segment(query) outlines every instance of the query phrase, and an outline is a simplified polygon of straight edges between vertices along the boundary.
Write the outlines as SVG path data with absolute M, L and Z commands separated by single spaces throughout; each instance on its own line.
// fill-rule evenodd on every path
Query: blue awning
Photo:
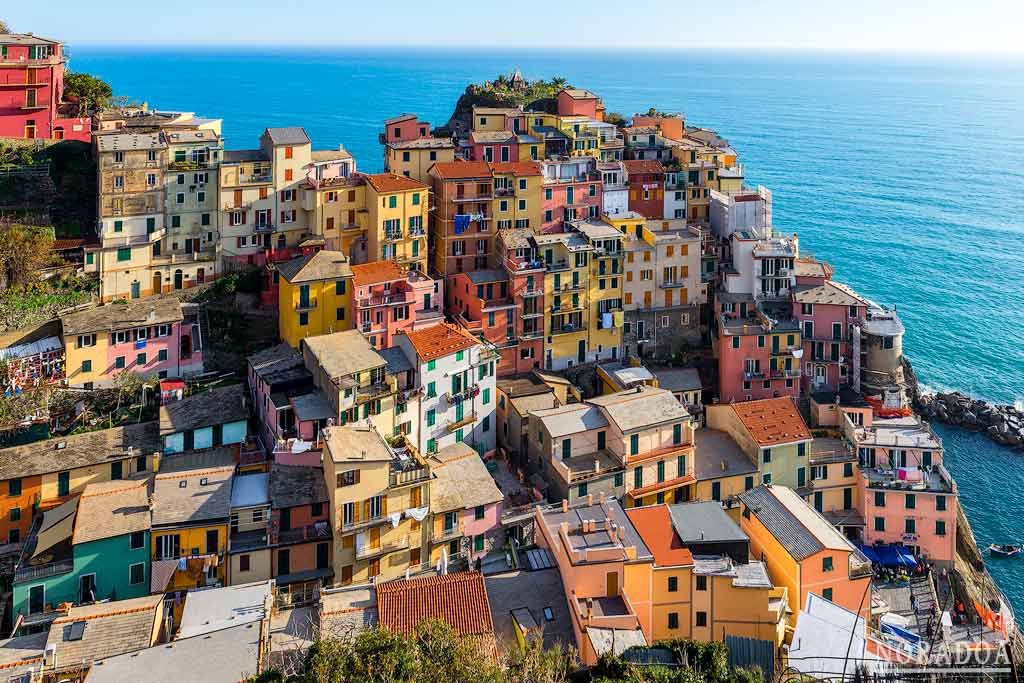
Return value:
M 877 564 L 881 564 L 881 560 L 877 554 L 871 546 L 860 544 L 858 547 L 868 560 L 873 563 Z
M 864 555 L 872 562 L 887 567 L 907 567 L 912 568 L 918 565 L 911 551 L 903 546 L 878 544 L 870 546 L 864 545 L 859 546 Z

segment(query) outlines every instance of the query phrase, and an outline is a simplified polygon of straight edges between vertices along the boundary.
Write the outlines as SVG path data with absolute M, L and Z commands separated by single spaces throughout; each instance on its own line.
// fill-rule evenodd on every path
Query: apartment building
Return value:
M 750 540 L 750 554 L 765 563 L 773 584 L 785 588 L 789 608 L 787 620 L 792 627 L 810 592 L 865 618 L 871 611 L 871 563 L 854 545 L 789 487 L 766 484 L 740 494 L 741 508 L 740 527 Z
M 393 261 L 411 270 L 427 273 L 427 229 L 430 199 L 429 186 L 411 178 L 393 174 L 365 174 L 367 224 L 366 229 L 368 261 Z
M 602 175 L 597 170 L 597 160 L 590 157 L 573 157 L 544 160 L 541 164 L 543 175 L 543 198 L 541 209 L 543 213 L 538 232 L 561 232 L 564 223 L 580 219 L 597 218 L 604 212 L 603 183 Z
M 646 159 L 641 157 L 624 161 L 629 193 L 628 207 L 630 211 L 650 219 L 659 219 L 664 217 L 665 192 L 665 180 L 666 174 L 661 162 L 654 159 Z
M 810 467 L 808 463 L 808 456 L 811 450 L 812 436 L 794 400 L 788 396 L 777 398 L 706 406 L 706 421 L 709 428 L 720 430 L 728 434 L 758 467 L 761 483 L 799 488 L 807 486 Z
M 421 393 L 418 418 L 420 429 L 417 449 L 429 455 L 453 443 L 466 443 L 484 457 L 495 450 L 497 430 L 495 416 L 496 395 L 495 384 L 498 355 L 478 339 L 457 325 L 443 323 L 421 330 L 407 331 L 396 336 L 397 344 L 413 367 L 416 387 Z
M 385 147 L 385 170 L 424 183 L 430 183 L 430 168 L 436 163 L 449 163 L 455 160 L 455 143 L 449 138 L 426 137 L 417 139 L 389 142 Z
M 347 257 L 342 252 L 321 250 L 277 264 L 279 276 L 278 317 L 281 339 L 296 348 L 304 338 L 351 329 L 356 325 L 352 318 L 352 270 Z
M 371 421 L 362 420 L 357 423 L 326 428 L 323 464 L 330 502 L 330 519 L 335 541 L 333 545 L 335 582 L 344 585 L 383 581 L 401 576 L 408 570 L 417 570 L 424 562 L 424 550 L 429 538 L 429 469 L 417 450 L 406 445 L 392 448 Z
M 146 378 L 186 377 L 202 373 L 204 367 L 201 329 L 196 305 L 184 304 L 174 297 L 154 297 L 149 299 L 107 304 L 60 316 L 65 354 L 66 374 L 65 381 L 71 386 L 88 388 L 112 386 L 116 381 L 118 374 L 128 371 Z
M 431 217 L 431 261 L 436 272 L 445 276 L 488 267 L 491 240 L 496 230 L 492 208 L 494 197 L 494 183 L 490 166 L 485 162 L 455 162 L 437 163 L 430 169 L 432 193 L 435 203 L 435 210 Z
M 517 343 L 500 348 L 501 358 L 498 367 L 499 376 L 516 375 L 529 372 L 540 367 L 544 359 L 544 323 L 545 315 L 544 264 L 538 257 L 537 249 L 533 240 L 534 230 L 527 228 L 500 229 L 495 242 L 495 262 L 507 273 L 508 293 L 517 315 L 513 316 L 512 331 Z
M 436 566 L 439 560 L 450 563 L 457 559 L 464 559 L 470 563 L 501 547 L 504 541 L 504 531 L 501 524 L 503 494 L 488 471 L 478 452 L 465 443 L 454 443 L 438 450 L 427 459 L 431 474 L 430 487 L 430 502 L 432 521 L 430 532 L 431 544 L 430 562 Z
M 67 61 L 62 43 L 30 34 L 0 33 L 0 137 L 89 141 L 91 126 L 89 118 L 79 116 L 78 105 L 63 101 L 64 74 Z
M 303 209 L 306 213 L 311 239 L 322 239 L 325 249 L 342 252 L 354 263 L 364 263 L 368 259 L 366 238 L 367 226 L 365 178 L 356 172 L 356 161 L 343 146 L 337 150 L 311 151 L 311 162 L 306 172 L 301 191 Z
M 394 261 L 376 261 L 369 263 L 352 266 L 354 292 L 351 299 L 353 308 L 351 318 L 355 326 L 369 341 L 371 346 L 379 350 L 393 346 L 395 336 L 400 330 L 419 329 L 440 323 L 444 318 L 443 308 L 444 302 L 443 281 L 439 278 L 432 278 L 420 271 L 412 269 L 407 270 Z
M 279 598 L 285 594 L 289 603 L 308 602 L 316 589 L 331 584 L 333 575 L 332 527 L 330 517 L 330 496 L 322 469 L 318 467 L 294 466 L 275 464 L 271 466 L 269 479 L 271 508 L 269 542 L 275 551 L 272 558 L 272 573 Z

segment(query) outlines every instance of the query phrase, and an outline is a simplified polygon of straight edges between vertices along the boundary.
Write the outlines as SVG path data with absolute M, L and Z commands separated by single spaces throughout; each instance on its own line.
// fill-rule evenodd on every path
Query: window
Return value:
M 707 613 L 704 611 L 696 611 L 696 618 L 695 622 L 698 627 L 707 627 Z
M 832 601 L 833 595 L 833 588 L 825 588 L 822 592 L 822 597 L 827 600 Z
M 630 436 L 630 455 L 637 455 L 639 452 L 639 435 L 635 434 Z
M 455 360 L 458 361 L 463 361 L 464 359 L 464 351 L 461 350 L 456 352 L 456 356 Z
M 874 519 L 874 530 L 877 532 L 885 532 L 885 517 L 876 516 Z
M 885 507 L 885 492 L 875 492 L 874 497 L 874 505 L 877 507 Z
M 356 469 L 342 472 L 337 475 L 337 487 L 342 487 L 351 486 L 360 483 L 360 470 Z
M 916 520 L 912 518 L 907 518 L 905 521 L 905 533 L 911 535 L 916 534 Z
M 944 511 L 947 509 L 946 504 L 946 496 L 936 496 L 935 502 L 937 511 Z
M 136 359 L 136 363 L 139 365 L 145 365 L 147 362 L 147 353 L 138 353 Z
M 770 448 L 762 448 L 762 463 L 767 464 L 772 462 L 772 456 Z
M 916 509 L 916 494 L 905 494 L 905 509 Z
M 844 466 L 843 477 L 853 477 L 853 463 L 845 463 Z
M 834 564 L 832 556 L 827 556 L 822 559 L 822 572 L 829 572 L 834 570 Z
M 696 591 L 707 591 L 707 576 L 696 576 Z
M 587 496 L 588 491 L 588 487 L 587 482 L 585 482 L 578 485 L 578 489 L 577 493 L 580 498 Z
M 308 312 L 299 312 L 299 325 L 304 326 L 308 325 Z
M 482 534 L 480 534 L 473 537 L 473 546 L 474 552 L 483 552 L 485 547 L 485 536 Z
M 136 563 L 129 566 L 129 581 L 130 585 L 135 585 L 142 584 L 145 580 L 145 563 Z
M 167 350 L 165 349 L 159 349 L 158 352 L 158 356 L 157 360 L 161 362 L 167 361 L 168 357 Z
M 659 483 L 664 482 L 665 478 L 665 462 L 660 460 L 657 464 L 657 480 Z
M 668 579 L 667 588 L 668 592 L 678 592 L 678 578 L 674 576 L 670 576 Z
M 21 520 L 21 507 L 12 507 L 9 511 L 9 521 L 16 522 Z
M 634 488 L 642 488 L 643 484 L 643 471 L 642 467 L 634 467 Z
M 935 535 L 940 536 L 946 536 L 946 522 L 943 520 L 935 520 Z
M 429 360 L 427 364 L 427 370 L 430 371 L 434 371 L 436 368 L 436 360 Z
M 482 404 L 487 406 L 490 402 L 490 388 L 484 388 L 482 391 Z
M 92 371 L 92 360 L 83 360 L 81 366 L 81 370 L 84 374 Z
M 668 614 L 668 629 L 672 630 L 679 628 L 679 622 L 678 613 L 672 612 Z
M 124 248 L 118 248 L 117 253 L 117 261 L 120 262 L 131 261 L 131 247 L 126 247 Z
M 485 513 L 485 506 L 481 505 L 475 507 L 474 512 L 474 520 L 480 520 L 484 519 Z
M 797 446 L 797 455 L 801 457 L 806 456 L 806 443 L 799 443 Z
M 614 487 L 622 487 L 624 484 L 624 476 L 622 472 L 619 472 L 614 475 Z
M 429 382 L 427 386 L 427 398 L 432 398 L 437 396 L 436 387 L 436 382 Z
M 129 549 L 134 550 L 143 548 L 145 544 L 145 531 L 136 531 L 131 534 L 129 540 Z
M 21 495 L 22 489 L 22 480 L 19 478 L 9 480 L 8 485 L 8 496 L 17 496 Z

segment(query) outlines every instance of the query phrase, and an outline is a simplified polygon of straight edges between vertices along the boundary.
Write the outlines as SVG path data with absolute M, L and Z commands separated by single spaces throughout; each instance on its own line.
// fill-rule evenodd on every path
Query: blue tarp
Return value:
M 895 546 L 895 549 L 899 555 L 904 564 L 909 567 L 917 567 L 917 562 L 912 553 L 907 548 L 900 546 Z
M 861 544 L 858 546 L 861 551 L 869 561 L 876 564 L 880 564 L 881 560 L 875 552 L 871 546 Z
M 470 215 L 466 214 L 456 214 L 454 218 L 454 222 L 455 234 L 461 234 L 467 231 L 470 223 Z
M 889 545 L 860 545 L 859 547 L 862 552 L 872 563 L 876 563 L 886 567 L 916 567 L 917 563 L 909 549 L 901 546 Z
M 918 645 L 922 638 L 917 634 L 891 624 L 884 622 L 880 624 L 881 632 L 895 636 L 914 645 Z

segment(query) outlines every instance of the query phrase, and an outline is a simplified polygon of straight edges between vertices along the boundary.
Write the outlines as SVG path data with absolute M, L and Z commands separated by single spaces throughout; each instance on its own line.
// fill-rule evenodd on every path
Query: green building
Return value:
M 50 612 L 61 603 L 85 604 L 99 600 L 121 600 L 148 595 L 150 574 L 150 507 L 148 479 L 135 479 L 88 484 L 80 496 L 42 514 L 28 539 L 14 576 L 13 605 L 15 615 L 25 615 L 27 625 L 48 623 Z

